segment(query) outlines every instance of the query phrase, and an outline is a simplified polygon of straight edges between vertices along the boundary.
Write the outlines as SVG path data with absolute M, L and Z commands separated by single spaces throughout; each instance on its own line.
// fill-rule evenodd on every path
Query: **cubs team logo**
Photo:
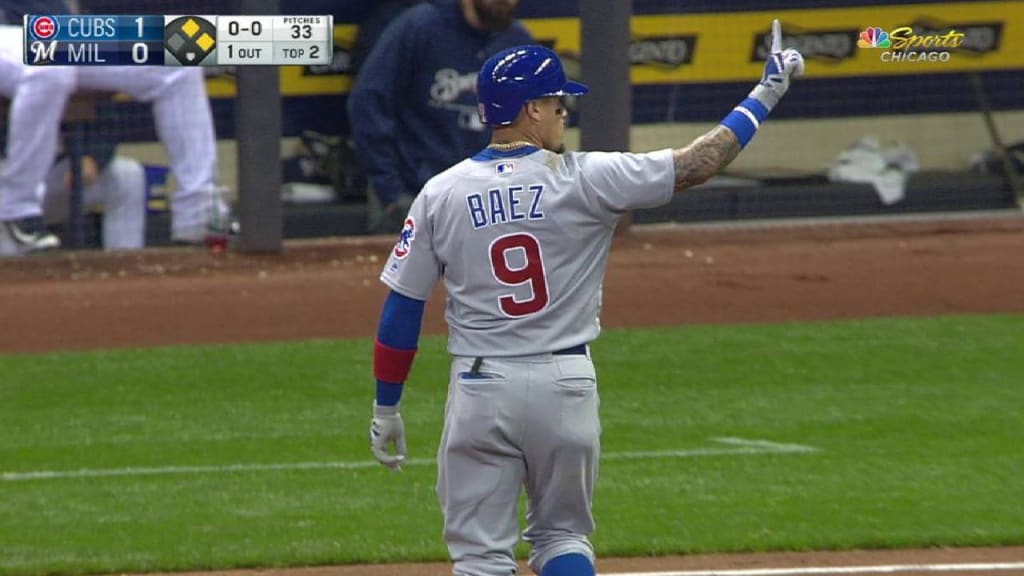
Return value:
M 59 26 L 56 20 L 49 16 L 39 16 L 31 20 L 30 29 L 34 38 L 41 40 L 47 40 L 54 37 L 59 32 Z
M 415 223 L 413 217 L 408 217 L 405 221 L 399 239 L 395 245 L 394 250 L 394 257 L 400 260 L 405 258 L 409 253 L 411 249 L 411 244 L 415 237 Z

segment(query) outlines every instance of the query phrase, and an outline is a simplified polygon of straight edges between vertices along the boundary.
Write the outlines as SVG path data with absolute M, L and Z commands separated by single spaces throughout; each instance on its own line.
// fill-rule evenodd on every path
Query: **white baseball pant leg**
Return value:
M 179 188 L 172 196 L 172 232 L 205 227 L 212 216 L 226 211 L 226 205 L 220 196 L 221 190 L 215 186 L 217 160 L 216 155 L 216 139 L 210 105 L 201 68 L 178 68 L 113 66 L 115 67 L 77 67 L 79 89 L 124 92 L 137 100 L 152 103 L 157 135 L 166 147 L 171 169 Z
M 104 209 L 103 222 L 103 245 L 105 250 L 129 250 L 140 249 L 145 246 L 146 202 L 146 180 L 145 171 L 141 163 L 132 158 L 115 156 L 94 186 L 98 189 Z
M 100 174 L 97 181 L 83 190 L 83 206 L 101 206 L 103 213 L 103 246 L 105 250 L 135 250 L 145 247 L 146 191 L 145 171 L 141 163 L 132 158 L 115 156 Z M 67 222 L 70 191 L 65 184 L 65 176 L 69 168 L 69 162 L 65 159 L 53 166 L 47 178 L 44 217 L 47 223 Z
M 591 509 L 600 448 L 597 385 L 593 364 L 587 356 L 541 354 L 514 358 L 484 358 L 479 375 L 467 376 L 474 359 L 462 357 L 453 359 L 444 427 L 438 451 L 438 474 L 437 493 L 444 516 L 444 533 L 456 576 L 506 576 L 516 572 L 514 549 L 518 539 L 517 501 L 523 484 L 528 497 L 527 529 L 523 536 L 531 544 L 530 565 L 538 575 L 550 559 L 566 554 L 582 554 L 593 560 L 595 554 L 587 536 L 595 529 Z
M 549 379 L 541 389 L 544 396 L 531 403 L 529 428 L 525 434 L 525 441 L 528 473 L 526 481 L 528 504 L 523 539 L 530 543 L 529 566 L 539 575 L 547 562 L 562 555 L 580 554 L 595 562 L 595 554 L 589 538 L 595 527 L 592 511 L 594 488 L 598 476 L 601 426 L 599 416 L 599 397 L 595 368 L 589 355 L 553 356 Z
M 58 150 L 60 126 L 66 104 L 75 84 L 74 67 L 32 67 L 22 64 L 22 29 L 16 26 L 0 26 L 0 93 L 11 100 L 8 115 L 8 134 L 6 160 L 0 174 L 0 221 L 7 221 L 42 215 L 43 182 Z

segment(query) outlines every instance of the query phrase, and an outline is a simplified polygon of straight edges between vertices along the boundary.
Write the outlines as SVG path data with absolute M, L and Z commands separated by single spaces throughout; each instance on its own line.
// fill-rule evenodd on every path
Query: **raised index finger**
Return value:
M 778 19 L 773 19 L 772 32 L 771 53 L 777 53 L 782 51 L 781 42 L 782 40 L 781 25 Z

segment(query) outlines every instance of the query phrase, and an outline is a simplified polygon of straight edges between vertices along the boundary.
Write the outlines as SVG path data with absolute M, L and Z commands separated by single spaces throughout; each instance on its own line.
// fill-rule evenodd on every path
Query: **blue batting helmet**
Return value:
M 523 45 L 504 50 L 487 59 L 478 75 L 477 90 L 480 117 L 484 124 L 508 125 L 513 122 L 526 102 L 548 96 L 571 95 L 577 96 L 587 93 L 589 89 L 586 85 L 567 80 L 561 61 L 554 51 L 540 45 Z

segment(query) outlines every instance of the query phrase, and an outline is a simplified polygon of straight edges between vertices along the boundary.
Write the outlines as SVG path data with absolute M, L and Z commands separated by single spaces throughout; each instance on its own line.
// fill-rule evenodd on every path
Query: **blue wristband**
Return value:
M 403 390 L 403 384 L 399 383 L 391 383 L 377 380 L 376 393 L 376 404 L 380 406 L 393 406 L 398 404 L 401 398 Z
M 719 123 L 735 133 L 742 147 L 746 146 L 754 136 L 761 123 L 767 118 L 769 111 L 760 101 L 748 97 L 738 105 Z

